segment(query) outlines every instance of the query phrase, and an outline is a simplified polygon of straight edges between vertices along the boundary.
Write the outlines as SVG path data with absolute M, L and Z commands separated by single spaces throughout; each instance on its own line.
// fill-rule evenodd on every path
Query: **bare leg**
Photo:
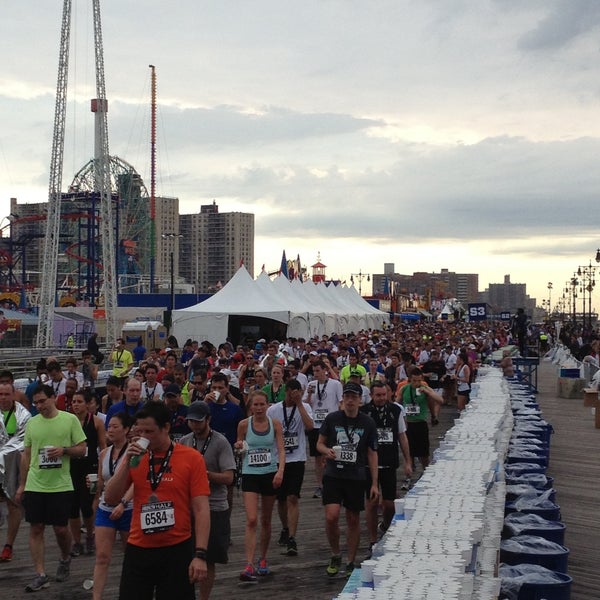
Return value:
M 291 537 L 295 537 L 297 530 L 299 518 L 299 501 L 298 497 L 294 495 L 287 496 L 287 502 L 285 503 L 287 508 L 287 517 L 289 532 Z
M 278 500 L 277 504 L 278 508 L 278 513 L 283 530 L 284 529 L 288 529 L 288 508 L 286 500 Z
M 324 472 L 325 460 L 323 456 L 319 455 L 319 456 L 315 457 L 315 474 L 316 482 L 318 487 L 322 487 L 323 483 L 323 476 Z
M 53 526 L 54 531 L 57 542 L 61 551 L 61 556 L 62 560 L 69 560 L 70 555 L 72 540 L 69 528 L 68 526 Z
M 29 541 L 30 552 L 34 565 L 34 567 L 37 573 L 41 574 L 45 574 L 44 555 L 44 532 L 45 526 L 41 523 L 37 523 L 32 525 L 31 523 Z
M 339 526 L 340 504 L 325 504 L 326 532 L 331 551 L 333 555 L 340 555 L 340 531 Z
M 110 565 L 113 547 L 116 536 L 116 530 L 109 527 L 98 527 L 96 530 L 96 555 L 93 578 L 94 583 L 93 592 L 93 600 L 102 600 L 102 598 L 108 574 L 108 570 Z
M 253 564 L 254 560 L 256 545 L 257 515 L 258 515 L 258 494 L 253 492 L 244 492 L 243 495 L 246 514 L 245 543 L 246 563 Z
M 266 558 L 271 536 L 271 529 L 272 513 L 275 500 L 275 496 L 261 496 L 261 521 L 260 544 L 260 558 Z
M 347 538 L 348 554 L 348 561 L 354 563 L 360 539 L 360 513 L 346 509 Z
M 7 500 L 8 515 L 7 534 L 7 539 L 6 543 L 11 546 L 14 544 L 21 522 L 23 514 L 22 508 L 11 501 Z
M 69 526 L 71 533 L 73 543 L 80 544 L 81 542 L 81 520 L 78 516 L 77 518 L 73 518 L 69 519 Z
M 378 520 L 377 516 L 378 508 L 378 501 L 374 501 L 367 499 L 365 505 L 365 512 L 367 528 L 369 535 L 369 541 L 372 545 L 377 542 L 377 530 Z

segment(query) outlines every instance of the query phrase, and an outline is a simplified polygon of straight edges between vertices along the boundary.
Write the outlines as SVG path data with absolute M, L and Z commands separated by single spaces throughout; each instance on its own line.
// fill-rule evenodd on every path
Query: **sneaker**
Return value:
M 49 587 L 49 580 L 47 576 L 41 574 L 37 574 L 33 581 L 25 587 L 25 592 L 35 592 Z
M 298 552 L 297 548 L 297 544 L 294 538 L 295 537 L 289 537 L 287 544 L 287 550 L 286 552 L 287 556 L 297 556 Z
M 91 536 L 87 536 L 86 538 L 85 553 L 88 555 L 93 555 L 95 552 L 95 536 L 93 533 Z
M 437 418 L 433 417 L 432 416 L 431 421 L 432 426 L 435 426 L 439 424 L 439 420 Z
M 0 556 L 0 562 L 8 562 L 12 560 L 13 554 L 13 550 L 11 545 L 7 544 L 4 547 L 2 552 Z
M 355 566 L 353 562 L 348 562 L 350 563 L 347 563 L 345 571 L 345 577 L 348 578 L 351 576 L 355 568 Z
M 84 552 L 84 548 L 82 544 L 80 543 L 73 543 L 72 548 L 70 554 L 73 557 L 77 557 L 81 556 Z
M 286 546 L 288 543 L 289 536 L 289 532 L 288 528 L 283 528 L 281 531 L 278 542 L 279 547 L 280 546 Z
M 406 478 L 401 486 L 401 490 L 410 490 L 412 481 L 411 478 Z
M 71 560 L 70 558 L 66 560 L 59 560 L 59 565 L 57 569 L 56 578 L 55 578 L 57 582 L 62 582 L 66 581 L 69 577 L 70 573 L 70 568 Z
M 312 497 L 315 498 L 322 498 L 322 488 L 320 487 L 316 487 Z
M 332 577 L 338 574 L 341 566 L 341 555 L 333 555 L 330 559 L 329 565 L 328 565 L 326 570 L 328 575 Z
M 241 573 L 239 577 L 241 582 L 252 583 L 257 583 L 257 577 L 256 572 L 252 564 L 248 563 L 245 568 Z
M 257 569 L 257 574 L 260 576 L 265 576 L 270 574 L 270 570 L 267 564 L 267 560 L 265 558 L 261 558 L 259 561 Z

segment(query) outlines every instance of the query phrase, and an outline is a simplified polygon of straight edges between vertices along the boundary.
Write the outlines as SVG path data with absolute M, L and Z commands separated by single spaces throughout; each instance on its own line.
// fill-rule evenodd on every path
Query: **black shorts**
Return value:
M 411 457 L 429 457 L 430 453 L 429 428 L 426 421 L 407 422 L 407 435 Z
M 323 505 L 332 504 L 337 504 L 342 505 L 347 509 L 354 512 L 359 512 L 364 510 L 365 485 L 365 480 L 344 479 L 336 478 L 329 476 L 324 476 L 323 480 L 322 501 Z
M 275 472 L 271 473 L 257 475 L 255 474 L 242 474 L 242 492 L 251 492 L 256 493 L 262 496 L 274 496 L 276 492 L 273 486 L 273 480 Z
M 207 563 L 216 564 L 214 563 L 224 564 L 228 564 L 228 550 L 230 542 L 230 517 L 229 510 L 223 511 L 211 511 L 210 514 L 211 519 L 210 524 L 210 533 L 207 548 Z
M 155 548 L 142 548 L 131 544 L 127 544 L 123 561 L 119 595 L 119 600 L 152 600 L 156 590 L 156 600 L 195 600 L 195 592 L 194 585 L 189 582 L 188 569 L 193 556 L 194 549 L 192 537 L 184 542 L 175 545 Z
M 305 461 L 299 461 L 297 462 L 285 463 L 283 479 L 281 487 L 276 490 L 277 500 L 283 500 L 289 496 L 295 496 L 299 498 L 304 477 L 305 469 Z
M 50 493 L 26 491 L 23 497 L 23 504 L 25 508 L 25 520 L 31 524 L 40 524 L 56 526 L 67 526 L 68 524 L 71 502 L 72 492 L 56 492 Z
M 312 457 L 322 456 L 321 455 L 316 448 L 319 435 L 319 428 L 317 427 L 307 433 L 308 437 L 309 449 L 309 455 Z
M 392 467 L 382 468 L 378 469 L 378 477 L 379 487 L 381 490 L 381 495 L 383 500 L 393 500 L 397 498 L 397 473 L 396 469 Z M 370 472 L 367 468 L 367 478 L 365 490 L 365 498 L 368 499 L 371 485 L 372 485 L 372 481 Z

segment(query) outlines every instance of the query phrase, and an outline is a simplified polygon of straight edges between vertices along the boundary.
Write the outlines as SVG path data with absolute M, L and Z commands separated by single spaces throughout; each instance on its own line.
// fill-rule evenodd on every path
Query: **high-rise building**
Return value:
M 447 298 L 455 298 L 465 304 L 478 301 L 478 274 L 468 274 L 451 272 L 447 269 L 443 269 L 438 273 L 415 272 L 411 275 L 407 275 L 387 272 L 388 268 L 388 262 L 384 267 L 384 274 L 373 274 L 373 294 L 382 293 L 385 286 L 393 282 L 396 293 L 403 294 L 414 294 L 428 298 L 432 301 Z
M 215 201 L 209 205 L 201 205 L 199 213 L 179 215 L 180 249 L 179 274 L 196 286 L 197 292 L 204 293 L 217 289 L 219 285 L 224 285 L 237 271 L 242 261 L 252 276 L 254 271 L 254 214 L 237 212 L 219 213 L 218 206 Z
M 488 288 L 481 294 L 481 300 L 488 303 L 496 314 L 503 312 L 507 312 L 516 313 L 518 308 L 524 308 L 527 314 L 531 314 L 535 307 L 536 301 L 528 296 L 526 289 L 526 284 L 516 283 L 511 283 L 510 279 L 510 275 L 504 275 L 504 283 L 492 283 L 488 284 Z
M 171 274 L 171 265 L 170 256 L 172 251 L 174 256 L 173 267 L 173 277 L 179 278 L 179 267 L 180 263 L 178 259 L 181 249 L 179 210 L 179 199 L 171 197 L 156 197 L 155 202 L 155 221 L 156 243 L 155 274 L 155 280 L 158 284 L 163 286 L 170 280 Z

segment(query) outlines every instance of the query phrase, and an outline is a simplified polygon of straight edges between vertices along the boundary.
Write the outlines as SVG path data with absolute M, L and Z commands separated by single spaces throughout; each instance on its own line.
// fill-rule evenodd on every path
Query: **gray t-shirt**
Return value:
M 186 435 L 179 440 L 179 443 L 196 449 L 203 454 L 207 471 L 222 473 L 229 470 L 236 471 L 236 464 L 232 448 L 225 436 L 215 430 L 211 430 L 210 439 L 196 439 L 193 433 Z M 227 486 L 210 482 L 210 490 L 209 503 L 211 511 L 221 511 L 228 510 L 227 493 Z

